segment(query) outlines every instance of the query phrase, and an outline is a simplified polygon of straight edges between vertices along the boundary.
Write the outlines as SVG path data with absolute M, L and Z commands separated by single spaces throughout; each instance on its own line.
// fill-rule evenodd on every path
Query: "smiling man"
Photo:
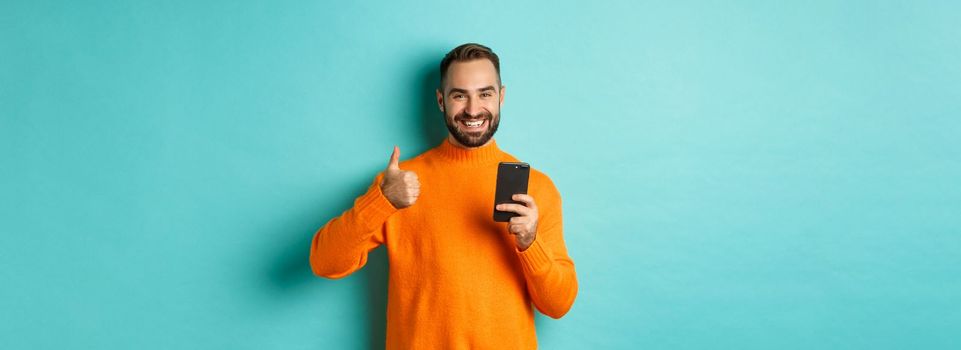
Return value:
M 436 94 L 438 106 L 443 113 L 450 134 L 440 145 L 404 162 L 399 162 L 400 150 L 395 147 L 385 170 L 377 175 L 366 193 L 356 199 L 354 206 L 319 229 L 313 238 L 310 254 L 310 264 L 315 275 L 335 279 L 347 276 L 365 265 L 368 252 L 382 244 L 387 247 L 389 266 L 387 349 L 537 349 L 533 307 L 554 319 L 564 316 L 573 304 L 578 288 L 573 261 L 568 255 L 563 236 L 561 198 L 550 178 L 537 170 L 531 169 L 528 195 L 518 194 L 513 199 L 525 204 L 500 204 L 497 209 L 519 214 L 507 223 L 494 222 L 492 215 L 498 162 L 518 162 L 516 158 L 500 150 L 493 138 L 499 124 L 505 89 L 501 83 L 499 57 L 484 45 L 464 44 L 450 51 L 440 63 L 441 82 Z

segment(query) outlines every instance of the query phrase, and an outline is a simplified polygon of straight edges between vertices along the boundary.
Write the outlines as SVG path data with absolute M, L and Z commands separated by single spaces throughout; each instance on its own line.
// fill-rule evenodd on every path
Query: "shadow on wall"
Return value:
M 324 298 L 324 287 L 339 283 L 343 284 L 352 279 L 355 284 L 367 292 L 364 296 L 364 300 L 356 302 L 362 306 L 367 325 L 354 325 L 353 328 L 365 328 L 365 339 L 369 342 L 367 348 L 374 349 L 383 349 L 385 342 L 388 263 L 385 249 L 379 247 L 369 253 L 367 265 L 344 279 L 332 280 L 313 275 L 309 262 L 310 247 L 313 236 L 320 227 L 353 205 L 355 197 L 365 192 L 372 180 L 364 178 L 345 184 L 335 192 L 343 197 L 322 199 L 323 204 L 303 210 L 285 224 L 280 225 L 289 241 L 273 254 L 266 267 L 270 299 Z M 316 317 L 322 318 L 329 317 L 321 311 Z M 352 304 L 355 300 L 343 300 Z M 322 191 L 317 196 L 325 196 Z
M 435 90 L 439 84 L 438 59 L 435 54 L 430 57 L 425 57 L 413 65 L 416 69 L 410 83 L 412 94 L 409 98 L 418 101 L 411 112 L 411 120 L 415 120 L 421 124 L 419 142 L 415 149 L 426 150 L 439 144 L 447 135 L 447 130 L 435 100 Z M 388 274 L 388 259 L 385 247 L 378 247 L 369 253 L 367 264 L 360 270 L 354 273 L 359 275 L 362 287 L 367 291 L 365 303 L 366 307 L 368 349 L 383 349 L 386 342 L 386 325 Z M 314 283 L 319 277 L 314 276 L 309 265 L 309 247 L 314 234 L 319 227 L 311 227 L 308 235 L 298 235 L 278 252 L 268 269 L 269 284 L 274 287 L 274 291 L 281 294 L 289 294 L 309 283 Z M 351 194 L 355 197 L 346 196 L 342 198 L 327 198 L 323 208 L 308 208 L 302 213 L 298 215 L 295 224 L 283 227 L 302 227 L 315 224 L 319 220 L 321 225 L 350 207 L 356 197 L 365 192 L 375 174 L 371 174 L 368 178 L 359 179 L 353 183 L 344 185 L 337 193 Z M 341 281 L 321 280 L 326 283 L 337 283 Z M 406 159 L 413 154 L 407 153 Z M 325 196 L 323 192 L 317 196 Z M 349 191 L 342 190 L 349 187 Z
M 448 133 L 444 118 L 438 107 L 436 99 L 435 92 L 439 85 L 440 78 L 439 67 L 439 58 L 432 61 L 423 63 L 422 67 L 418 72 L 417 78 L 419 84 L 418 95 L 413 97 L 419 101 L 418 105 L 420 109 L 419 116 L 421 119 L 422 131 L 421 140 L 426 143 L 424 149 L 432 148 L 438 145 L 447 137 Z

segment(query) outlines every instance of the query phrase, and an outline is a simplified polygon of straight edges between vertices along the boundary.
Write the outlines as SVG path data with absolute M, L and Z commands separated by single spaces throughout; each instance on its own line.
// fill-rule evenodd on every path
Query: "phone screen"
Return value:
M 530 168 L 529 164 L 520 162 L 501 162 L 498 167 L 494 206 L 505 203 L 514 203 L 523 205 L 524 203 L 512 200 L 513 194 L 527 194 Z M 512 212 L 499 211 L 495 209 L 493 215 L 495 222 L 508 222 L 512 217 L 519 216 L 519 214 Z

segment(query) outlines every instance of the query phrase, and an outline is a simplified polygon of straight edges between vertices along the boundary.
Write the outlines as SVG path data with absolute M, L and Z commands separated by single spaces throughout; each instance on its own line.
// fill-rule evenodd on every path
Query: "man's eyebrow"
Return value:
M 463 93 L 465 94 L 469 92 L 468 90 L 459 88 L 451 88 L 448 93 Z M 487 86 L 482 88 L 478 89 L 479 92 L 489 91 L 493 91 L 497 89 L 493 86 Z

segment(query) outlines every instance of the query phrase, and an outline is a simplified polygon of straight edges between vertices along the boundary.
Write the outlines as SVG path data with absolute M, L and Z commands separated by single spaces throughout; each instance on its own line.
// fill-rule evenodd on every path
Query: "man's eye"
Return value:
M 453 98 L 456 99 L 461 99 L 465 96 L 461 95 L 454 95 Z
M 492 95 L 491 93 L 487 92 L 486 93 L 482 93 L 482 95 L 480 96 L 487 98 L 487 97 L 491 97 Z

